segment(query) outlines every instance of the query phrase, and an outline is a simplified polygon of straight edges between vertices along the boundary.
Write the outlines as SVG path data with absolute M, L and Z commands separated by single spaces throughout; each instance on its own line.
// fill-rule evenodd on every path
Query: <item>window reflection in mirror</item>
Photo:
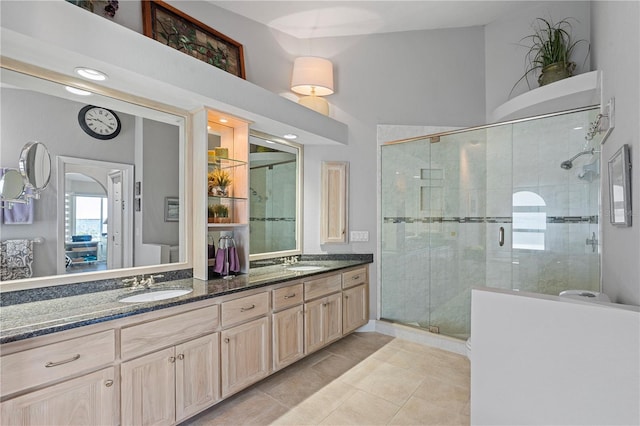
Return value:
M 250 138 L 250 253 L 251 260 L 265 259 L 301 253 L 301 230 L 302 180 L 302 146 L 262 133 L 251 131 Z
M 11 259 L 3 253 L 3 281 L 28 288 L 36 278 L 40 286 L 44 283 L 55 284 L 114 277 L 120 268 L 142 268 L 126 272 L 130 274 L 181 269 L 191 266 L 187 258 L 185 209 L 180 209 L 180 221 L 164 221 L 165 198 L 179 198 L 181 205 L 185 205 L 185 144 L 186 112 L 138 98 L 132 103 L 128 95 L 95 86 L 98 90 L 111 96 L 93 93 L 89 96 L 80 96 L 69 93 L 54 79 L 63 78 L 66 83 L 76 80 L 35 68 L 36 76 L 3 68 L 2 75 L 0 114 L 2 118 L 0 157 L 0 168 L 15 168 L 23 145 L 29 141 L 42 142 L 51 154 L 51 184 L 20 213 L 29 219 L 19 223 L 3 212 L 0 218 L 0 233 L 4 248 L 9 240 L 26 242 L 31 252 L 30 274 L 10 276 Z M 111 139 L 93 137 L 79 124 L 80 112 L 86 105 L 96 105 L 113 111 L 118 117 L 122 127 L 119 133 Z M 82 207 L 88 203 L 97 205 L 91 210 Z

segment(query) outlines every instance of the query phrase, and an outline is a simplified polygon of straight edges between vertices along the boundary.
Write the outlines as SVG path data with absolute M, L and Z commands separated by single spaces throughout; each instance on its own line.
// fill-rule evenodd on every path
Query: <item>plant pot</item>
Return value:
M 215 220 L 217 218 L 213 217 L 208 217 L 208 223 L 216 223 Z
M 214 196 L 223 197 L 228 197 L 229 191 L 229 187 L 215 186 L 214 186 L 210 188 L 210 195 Z
M 231 219 L 228 217 L 215 217 L 214 219 L 213 217 L 213 222 L 216 223 L 230 223 Z
M 542 86 L 567 78 L 572 76 L 576 65 L 574 62 L 557 62 L 543 67 L 540 75 L 538 79 L 539 85 Z

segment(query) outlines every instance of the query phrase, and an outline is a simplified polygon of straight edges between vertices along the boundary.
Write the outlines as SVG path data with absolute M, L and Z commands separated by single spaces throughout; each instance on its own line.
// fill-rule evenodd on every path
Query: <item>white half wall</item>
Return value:
M 560 297 L 493 289 L 472 289 L 471 399 L 471 425 L 640 425 L 640 308 L 606 303 L 591 303 Z
M 640 2 L 636 1 L 624 2 L 598 1 L 592 3 L 592 61 L 594 69 L 603 70 L 602 98 L 605 104 L 610 98 L 615 97 L 615 127 L 608 139 L 602 147 L 602 211 L 601 220 L 603 249 L 602 254 L 602 275 L 603 291 L 615 302 L 629 304 L 640 305 L 640 92 Z M 609 218 L 609 184 L 607 170 L 607 162 L 623 144 L 629 144 L 633 168 L 631 172 L 633 214 L 631 227 L 622 228 L 611 225 Z

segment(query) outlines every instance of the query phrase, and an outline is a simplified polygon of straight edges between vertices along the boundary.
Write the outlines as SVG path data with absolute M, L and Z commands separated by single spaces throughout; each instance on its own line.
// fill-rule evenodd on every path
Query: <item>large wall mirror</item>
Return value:
M 250 260 L 259 260 L 300 254 L 302 249 L 302 190 L 303 186 L 302 177 L 303 151 L 301 145 L 279 138 L 252 130 L 250 134 L 250 151 L 249 155 L 250 169 Z
M 51 156 L 51 182 L 38 199 L 11 211 L 3 208 L 0 220 L 0 237 L 3 249 L 3 283 L 14 288 L 84 281 L 138 273 L 183 269 L 190 266 L 188 255 L 188 215 L 183 207 L 190 205 L 190 198 L 185 190 L 185 164 L 187 115 L 181 111 L 144 101 L 128 102 L 127 96 L 102 89 L 102 94 L 87 92 L 83 94 L 72 93 L 56 81 L 60 76 L 42 71 L 37 71 L 38 77 L 2 67 L 0 114 L 2 118 L 0 154 L 0 168 L 15 168 L 23 145 L 30 141 L 38 141 L 46 146 Z M 11 274 L 12 258 L 7 254 L 6 247 L 20 241 L 31 249 L 30 271 Z M 100 130 L 101 126 L 118 125 L 117 133 L 110 130 Z M 64 77 L 66 83 L 75 80 Z

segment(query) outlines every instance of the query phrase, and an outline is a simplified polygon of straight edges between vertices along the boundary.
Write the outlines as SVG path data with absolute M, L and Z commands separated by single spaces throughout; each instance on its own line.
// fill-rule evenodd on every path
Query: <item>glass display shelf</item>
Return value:
M 227 158 L 217 158 L 213 161 L 208 161 L 208 166 L 211 168 L 222 168 L 220 169 L 232 168 L 246 165 L 248 162 L 239 160 Z

